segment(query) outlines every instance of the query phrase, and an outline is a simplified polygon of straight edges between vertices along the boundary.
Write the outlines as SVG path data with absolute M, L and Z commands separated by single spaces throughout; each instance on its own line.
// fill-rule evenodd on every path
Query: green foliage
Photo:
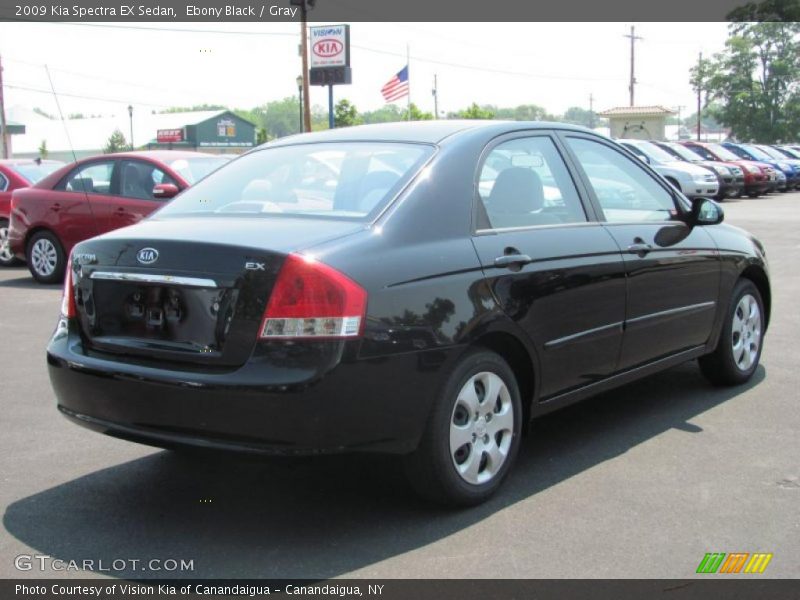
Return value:
M 703 61 L 691 70 L 690 81 L 694 89 L 704 91 L 706 103 L 714 101 L 719 107 L 714 116 L 731 130 L 735 139 L 768 143 L 798 138 L 800 134 L 800 22 L 766 22 L 762 23 L 733 23 L 723 51 L 709 60 Z
M 468 108 L 449 115 L 455 118 L 464 119 L 473 119 L 477 120 L 488 119 L 493 119 L 495 116 L 495 108 L 488 106 L 481 107 L 477 103 L 473 102 Z
M 606 120 L 598 118 L 594 112 L 581 107 L 574 106 L 567 109 L 560 120 L 569 123 L 583 126 L 591 128 L 597 127 L 601 124 Z M 553 120 L 552 118 L 547 120 Z
M 334 119 L 335 127 L 346 127 L 356 125 L 363 122 L 358 112 L 357 108 L 346 99 L 342 98 L 335 106 L 334 113 Z
M 129 150 L 130 147 L 123 134 L 118 128 L 111 135 L 103 149 L 103 152 L 107 154 Z
M 49 153 L 46 140 L 42 140 L 38 150 L 39 157 L 43 159 L 46 159 Z
M 750 2 L 731 11 L 727 16 L 727 20 L 738 22 L 791 21 L 800 21 L 800 0 L 766 0 L 758 3 Z
M 431 112 L 424 112 L 418 108 L 416 104 L 412 102 L 409 107 L 402 111 L 400 116 L 400 120 L 422 121 L 423 120 L 433 120 L 434 116 Z M 411 115 L 409 120 L 409 109 Z

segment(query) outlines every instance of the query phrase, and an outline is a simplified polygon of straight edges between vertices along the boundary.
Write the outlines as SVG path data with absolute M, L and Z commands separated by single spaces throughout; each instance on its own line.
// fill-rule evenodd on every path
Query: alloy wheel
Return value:
M 734 361 L 738 369 L 745 371 L 749 370 L 757 359 L 760 346 L 762 332 L 761 327 L 761 315 L 757 300 L 750 294 L 744 294 L 739 301 L 733 315 L 731 341 Z
M 58 257 L 57 249 L 49 239 L 41 238 L 34 243 L 31 249 L 30 261 L 35 271 L 42 277 L 48 277 L 54 273 L 57 265 Z
M 13 253 L 11 252 L 8 234 L 9 231 L 7 226 L 3 225 L 4 226 L 0 226 L 0 261 L 7 263 L 12 261 L 14 257 Z

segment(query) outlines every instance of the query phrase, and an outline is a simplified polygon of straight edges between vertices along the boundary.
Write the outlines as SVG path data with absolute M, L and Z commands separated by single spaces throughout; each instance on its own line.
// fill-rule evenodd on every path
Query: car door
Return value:
M 624 257 L 627 277 L 627 308 L 619 369 L 624 370 L 679 351 L 705 344 L 711 333 L 717 307 L 721 265 L 719 253 L 710 235 L 701 227 L 689 226 L 678 218 L 686 211 L 675 203 L 682 202 L 675 191 L 612 142 L 578 134 L 565 134 L 564 139 L 590 189 L 596 210 L 604 221 L 604 226 L 616 241 Z
M 507 315 L 519 325 L 534 345 L 538 356 L 539 396 L 543 399 L 563 391 L 588 384 L 614 373 L 621 345 L 625 306 L 625 281 L 622 257 L 612 237 L 595 219 L 591 207 L 582 203 L 577 183 L 572 179 L 553 134 L 529 132 L 498 138 L 484 151 L 476 183 L 474 244 L 487 280 L 498 302 Z
M 114 178 L 114 195 L 104 201 L 103 206 L 98 208 L 99 217 L 103 231 L 110 231 L 137 223 L 162 205 L 162 200 L 156 197 L 153 193 L 154 186 L 159 183 L 171 183 L 177 186 L 177 182 L 154 163 L 137 159 L 119 159 L 117 169 Z

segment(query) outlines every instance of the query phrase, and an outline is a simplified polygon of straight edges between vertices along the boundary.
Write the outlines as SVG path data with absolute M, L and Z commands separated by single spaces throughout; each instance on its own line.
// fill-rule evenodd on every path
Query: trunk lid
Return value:
M 77 317 L 84 344 L 88 350 L 146 362 L 175 362 L 207 367 L 231 368 L 245 364 L 257 340 L 262 317 L 278 274 L 288 254 L 362 230 L 363 224 L 309 219 L 200 217 L 195 219 L 151 220 L 83 242 L 73 252 Z

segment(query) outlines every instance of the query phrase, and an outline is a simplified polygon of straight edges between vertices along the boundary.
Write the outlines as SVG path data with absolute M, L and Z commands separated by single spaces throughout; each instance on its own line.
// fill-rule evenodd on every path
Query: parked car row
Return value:
M 712 197 L 720 201 L 745 195 L 754 198 L 770 192 L 800 189 L 800 146 L 745 144 L 729 142 L 716 143 L 691 141 L 669 142 L 620 139 L 620 143 L 651 166 L 687 197 Z
M 19 260 L 26 261 L 32 276 L 41 283 L 55 283 L 63 279 L 69 253 L 75 244 L 100 234 L 136 223 L 160 207 L 167 201 L 212 171 L 229 161 L 230 157 L 183 151 L 142 151 L 95 156 L 68 164 L 52 161 L 8 161 L 0 165 L 0 183 L 6 180 L 12 193 L 0 193 L 0 264 L 8 265 Z

